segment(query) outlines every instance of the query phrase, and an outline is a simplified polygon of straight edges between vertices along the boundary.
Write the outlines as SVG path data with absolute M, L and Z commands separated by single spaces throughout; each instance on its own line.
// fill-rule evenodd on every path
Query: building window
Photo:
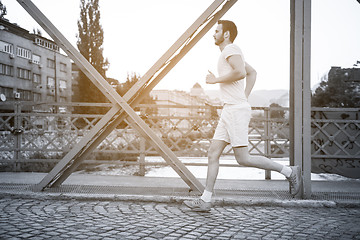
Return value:
M 46 101 L 49 102 L 54 102 L 55 101 L 55 97 L 52 95 L 47 95 L 47 97 Z
M 32 62 L 36 64 L 40 64 L 41 59 L 42 58 L 38 55 L 33 54 L 32 58 Z
M 7 100 L 14 100 L 14 96 L 13 92 L 14 92 L 13 88 L 4 87 L 0 87 L 0 93 L 1 93 L 5 95 Z
M 55 69 L 55 61 L 51 59 L 47 59 L 47 67 L 50 68 Z
M 56 44 L 49 42 L 49 41 L 38 38 L 36 38 L 35 41 L 36 44 L 38 45 L 54 51 L 59 52 L 59 48 Z
M 47 87 L 50 88 L 55 88 L 55 79 L 52 77 L 47 77 Z
M 9 65 L 3 64 L 0 63 L 0 74 L 2 75 L 13 76 L 13 67 Z
M 35 74 L 34 72 L 33 77 L 33 83 L 40 84 L 41 82 L 41 75 L 39 74 Z
M 41 102 L 41 94 L 37 93 L 33 93 L 33 101 L 36 102 Z
M 32 92 L 31 91 L 18 89 L 17 92 L 20 93 L 20 100 L 27 101 L 31 101 L 33 99 L 32 94 Z
M 27 49 L 21 47 L 17 47 L 17 56 L 27 59 L 31 60 L 31 51 Z
M 64 80 L 60 79 L 59 84 L 61 86 L 58 86 L 62 89 L 66 89 L 67 87 L 67 82 Z
M 13 44 L 8 43 L 6 42 L 0 41 L 0 50 L 1 52 L 5 52 L 11 54 L 15 53 L 14 52 L 13 48 Z
M 67 67 L 65 63 L 60 63 L 60 71 L 62 72 L 66 72 L 66 67 Z
M 27 80 L 31 80 L 31 71 L 26 69 L 18 68 L 18 78 Z

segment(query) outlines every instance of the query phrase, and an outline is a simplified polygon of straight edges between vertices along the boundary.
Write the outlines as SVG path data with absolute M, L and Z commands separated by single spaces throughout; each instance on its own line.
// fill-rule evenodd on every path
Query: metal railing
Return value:
M 81 114 L 73 113 L 76 108 L 90 107 L 95 108 L 110 108 L 111 104 L 68 103 L 38 104 L 17 101 L 5 104 L 13 106 L 14 112 L 0 113 L 0 163 L 13 165 L 15 170 L 22 163 L 53 163 L 59 161 L 101 118 L 103 114 Z M 177 156 L 203 157 L 207 155 L 207 151 L 217 123 L 221 108 L 207 105 L 203 106 L 147 105 L 140 105 L 136 110 L 141 117 Z M 333 172 L 332 168 L 337 168 L 336 164 L 351 165 L 358 171 L 360 166 L 359 116 L 359 109 L 341 109 L 313 108 L 312 113 L 312 157 L 316 172 Z M 260 155 L 272 158 L 289 158 L 289 124 L 288 120 L 289 108 L 252 107 L 253 113 L 249 128 L 249 152 L 253 155 Z M 145 156 L 151 156 L 158 155 L 155 149 L 124 122 L 123 122 L 97 147 L 88 163 L 102 163 L 109 162 L 123 164 L 138 164 L 142 174 L 145 165 L 161 165 L 166 163 L 153 163 L 144 161 Z M 233 154 L 230 147 L 225 149 L 224 154 Z
M 360 178 L 360 108 L 312 108 L 312 115 L 311 128 L 312 144 L 311 148 L 312 154 L 312 172 L 318 172 L 333 173 L 354 178 Z

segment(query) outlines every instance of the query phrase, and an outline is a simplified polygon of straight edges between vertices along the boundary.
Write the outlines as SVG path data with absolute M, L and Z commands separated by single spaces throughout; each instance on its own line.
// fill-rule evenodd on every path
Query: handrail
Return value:
M 53 159 L 67 151 L 87 133 L 102 116 L 102 114 L 77 114 L 70 112 L 72 106 L 83 107 L 105 107 L 106 103 L 97 104 L 87 103 L 45 103 L 46 107 L 53 105 L 68 107 L 68 111 L 63 113 L 43 112 L 26 112 L 25 106 L 31 106 L 31 103 L 16 101 L 12 112 L 8 113 L 4 112 L 0 113 L 0 162 L 19 164 L 23 162 L 46 162 Z M 211 109 L 221 110 L 222 106 L 194 105 L 160 105 L 140 104 L 138 113 L 165 143 L 179 156 L 205 156 L 214 130 L 217 124 L 218 116 L 211 115 Z M 312 161 L 333 161 L 333 166 L 351 164 L 354 159 L 360 159 L 360 121 L 358 115 L 359 109 L 345 109 L 314 108 L 312 114 Z M 274 107 L 253 107 L 253 115 L 249 130 L 249 150 L 252 155 L 262 155 L 273 158 L 281 158 L 288 157 L 290 144 L 289 139 L 289 123 L 287 117 L 270 116 L 272 111 L 277 112 L 281 111 L 288 112 L 288 108 Z M 98 159 L 102 159 L 101 155 L 106 155 L 103 160 L 109 159 L 110 155 L 124 154 L 134 156 L 136 160 L 140 156 L 152 155 L 156 154 L 156 150 L 140 138 L 126 123 L 117 127 L 114 131 L 94 152 Z M 151 164 L 147 162 L 140 163 L 138 159 L 134 164 L 145 166 Z M 158 109 L 158 113 L 154 112 L 146 113 L 149 108 Z M 199 114 L 195 114 L 194 109 L 205 109 Z M 232 154 L 230 147 L 223 153 Z M 170 112 L 160 112 L 162 109 L 169 109 Z M 183 114 L 171 115 L 172 111 Z M 332 119 L 335 114 L 338 119 Z M 36 158 L 40 154 L 42 158 Z

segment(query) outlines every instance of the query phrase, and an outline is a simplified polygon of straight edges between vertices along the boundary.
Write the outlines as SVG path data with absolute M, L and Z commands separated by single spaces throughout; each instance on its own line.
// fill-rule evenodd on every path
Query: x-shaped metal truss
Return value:
M 215 0 L 205 11 L 145 74 L 139 81 L 134 84 L 122 98 L 111 86 L 80 53 L 71 44 L 61 33 L 30 0 L 17 0 L 19 4 L 23 7 L 66 53 L 75 63 L 80 69 L 109 100 L 113 105 L 112 107 L 77 145 L 67 153 L 64 157 L 34 188 L 38 192 L 50 187 L 58 186 L 64 182 L 67 178 L 80 164 L 120 123 L 126 119 L 135 130 L 143 137 L 152 143 L 154 147 L 163 158 L 177 173 L 188 185 L 192 190 L 202 192 L 205 188 L 193 175 L 177 157 L 161 140 L 152 130 L 135 112 L 134 108 L 160 81 L 187 53 L 216 23 L 238 0 Z

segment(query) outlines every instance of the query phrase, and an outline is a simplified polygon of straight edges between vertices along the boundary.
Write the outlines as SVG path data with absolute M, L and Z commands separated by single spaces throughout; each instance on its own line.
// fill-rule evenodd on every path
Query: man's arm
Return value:
M 243 58 L 239 55 L 233 55 L 229 57 L 228 56 L 227 60 L 229 64 L 230 64 L 232 68 L 231 72 L 223 76 L 219 77 L 215 77 L 215 75 L 210 72 L 209 73 L 206 78 L 206 83 L 210 84 L 221 83 L 232 82 L 237 81 L 243 79 L 247 76 L 245 68 Z
M 257 73 L 255 69 L 252 67 L 246 62 L 245 63 L 245 69 L 247 74 L 246 77 L 246 83 L 245 92 L 246 98 L 248 98 L 251 92 L 256 81 L 256 77 Z

